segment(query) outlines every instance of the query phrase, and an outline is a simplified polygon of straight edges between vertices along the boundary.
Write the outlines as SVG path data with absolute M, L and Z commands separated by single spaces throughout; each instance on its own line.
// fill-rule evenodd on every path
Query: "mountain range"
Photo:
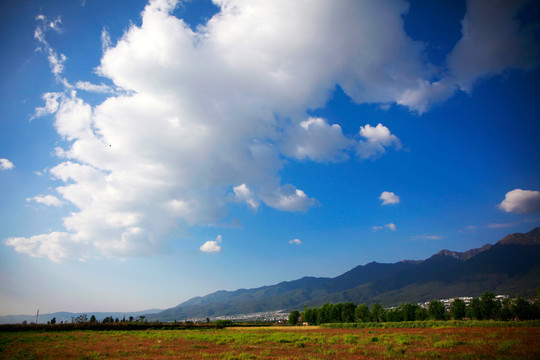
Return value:
M 425 302 L 433 299 L 450 298 L 458 296 L 478 296 L 487 290 L 500 294 L 531 296 L 540 286 L 540 226 L 525 234 L 517 233 L 509 235 L 493 245 L 487 244 L 483 247 L 462 252 L 442 250 L 425 260 L 415 261 L 405 260 L 391 264 L 374 262 L 358 266 L 345 273 L 334 278 L 310 277 L 252 289 L 241 289 L 234 291 L 218 291 L 202 297 L 195 297 L 172 308 L 156 313 L 147 315 L 147 319 L 164 321 L 234 315 L 269 311 L 301 309 L 305 306 L 318 306 L 328 302 L 380 303 L 387 307 L 405 302 Z

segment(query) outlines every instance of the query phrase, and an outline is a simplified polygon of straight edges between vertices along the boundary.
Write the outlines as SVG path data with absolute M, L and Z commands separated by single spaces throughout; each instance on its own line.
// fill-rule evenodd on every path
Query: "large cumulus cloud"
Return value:
M 36 116 L 54 114 L 56 131 L 70 144 L 56 149 L 61 162 L 48 172 L 64 184 L 55 189 L 62 202 L 73 204 L 76 210 L 64 218 L 64 230 L 25 238 L 13 237 L 4 241 L 19 251 L 35 256 L 46 256 L 55 261 L 101 254 L 123 257 L 153 254 L 168 248 L 163 235 L 175 229 L 184 230 L 191 225 L 219 225 L 226 216 L 229 204 L 241 202 L 256 210 L 261 204 L 283 211 L 306 211 L 318 202 L 293 184 L 283 184 L 279 175 L 285 158 L 323 162 L 344 161 L 356 150 L 361 158 L 378 157 L 386 146 L 400 147 L 401 141 L 382 125 L 361 127 L 362 140 L 342 133 L 341 126 L 307 115 L 308 110 L 323 107 L 338 84 L 355 103 L 400 104 L 421 114 L 430 104 L 450 96 L 456 85 L 444 85 L 434 94 L 436 69 L 424 60 L 423 44 L 409 38 L 403 28 L 403 15 L 409 7 L 405 1 L 308 0 L 294 1 L 213 0 L 222 10 L 194 31 L 172 13 L 178 2 L 173 0 L 153 0 L 143 9 L 141 26 L 132 25 L 115 44 L 105 31 L 102 35 L 104 52 L 97 73 L 113 82 L 114 87 L 78 81 L 73 85 L 61 76 L 67 58 L 51 49 L 45 39 L 46 27 L 40 22 L 38 41 L 46 47 L 52 72 L 65 87 L 65 92 L 44 94 L 45 106 L 36 110 Z M 107 99 L 97 106 L 91 106 L 77 93 L 77 89 L 109 94 Z M 371 139 L 367 133 L 369 129 L 384 130 L 384 138 Z

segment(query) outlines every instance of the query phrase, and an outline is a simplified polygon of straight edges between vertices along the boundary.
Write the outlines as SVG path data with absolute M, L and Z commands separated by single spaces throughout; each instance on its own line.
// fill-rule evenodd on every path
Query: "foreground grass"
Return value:
M 441 321 L 435 320 L 427 320 L 425 321 L 413 321 L 391 322 L 371 322 L 349 323 L 332 323 L 319 325 L 321 328 L 334 329 L 358 329 L 381 328 L 430 328 L 453 327 L 540 327 L 540 320 L 516 321 L 504 321 L 486 320 L 482 321 L 474 320 L 468 320 L 464 321 L 454 320 Z
M 385 359 L 475 359 L 479 358 L 494 359 L 540 359 L 540 327 L 423 327 L 415 328 L 327 329 L 323 328 L 239 328 L 196 330 L 95 331 L 21 332 L 0 333 L 0 359 L 197 359 L 362 359 L 366 358 Z

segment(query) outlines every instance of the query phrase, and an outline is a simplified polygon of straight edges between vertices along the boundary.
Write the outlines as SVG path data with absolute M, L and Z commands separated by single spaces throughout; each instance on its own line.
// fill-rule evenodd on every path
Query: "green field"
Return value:
M 340 329 L 331 329 L 315 327 L 292 327 L 238 328 L 191 330 L 87 331 L 17 331 L 0 333 L 0 359 L 240 359 L 439 359 L 536 359 L 540 358 L 540 328 L 523 326 L 489 327 L 454 327 L 443 327 Z

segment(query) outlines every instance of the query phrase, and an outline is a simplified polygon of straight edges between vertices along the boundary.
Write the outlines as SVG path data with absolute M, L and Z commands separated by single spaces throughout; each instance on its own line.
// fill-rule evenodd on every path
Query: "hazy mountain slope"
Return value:
M 334 278 L 321 278 L 305 277 L 301 279 L 253 289 L 242 289 L 234 291 L 220 291 L 201 297 L 191 299 L 175 307 L 148 317 L 152 319 L 167 320 L 279 310 L 301 309 L 305 305 L 320 305 L 326 302 L 337 302 L 352 301 L 356 303 L 371 303 L 378 302 L 389 305 L 405 302 L 427 301 L 436 298 L 445 298 L 457 296 L 477 296 L 487 290 L 514 295 L 533 293 L 536 288 L 540 288 L 540 227 L 527 234 L 510 234 L 494 245 L 486 245 L 480 248 L 462 252 L 443 250 L 424 261 L 403 261 L 392 264 L 384 264 L 373 262 L 362 266 L 358 266 L 343 274 Z
M 335 278 L 323 278 L 305 277 L 301 279 L 253 289 L 244 289 L 233 291 L 219 291 L 206 296 L 193 298 L 175 307 L 154 315 L 150 315 L 149 319 L 169 320 L 196 317 L 204 317 L 216 315 L 229 315 L 300 307 L 311 300 L 379 279 L 415 266 L 417 262 L 400 262 L 393 264 L 384 264 L 373 262 L 362 266 L 359 266 Z

